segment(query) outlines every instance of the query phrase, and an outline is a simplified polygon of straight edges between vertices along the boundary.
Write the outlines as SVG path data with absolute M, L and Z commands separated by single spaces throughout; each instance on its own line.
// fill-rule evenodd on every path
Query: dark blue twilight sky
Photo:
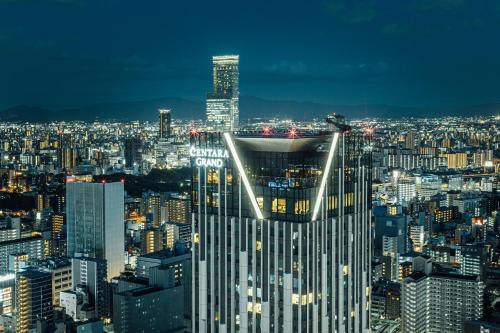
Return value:
M 137 100 L 164 97 L 180 97 L 202 100 L 211 86 L 211 54 L 240 53 L 240 70 L 241 94 L 273 99 L 299 100 L 338 104 L 382 103 L 407 106 L 457 106 L 500 101 L 500 1 L 486 0 L 305 0 L 301 1 L 261 0 L 245 1 L 175 0 L 0 0 L 0 109 L 17 104 L 25 104 L 59 108 L 81 106 L 98 102 Z

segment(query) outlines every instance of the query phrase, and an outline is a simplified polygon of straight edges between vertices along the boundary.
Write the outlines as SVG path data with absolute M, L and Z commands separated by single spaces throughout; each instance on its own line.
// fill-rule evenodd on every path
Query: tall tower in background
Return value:
M 217 131 L 237 131 L 239 124 L 239 55 L 225 55 L 221 56 L 214 56 L 212 60 L 213 62 L 213 92 L 207 95 L 207 121 L 212 130 Z
M 142 160 L 142 140 L 137 137 L 129 137 L 124 140 L 124 153 L 125 165 L 127 168 L 131 168 L 135 165 L 140 165 Z
M 365 138 L 360 134 L 342 131 L 301 133 L 295 130 L 272 133 L 203 133 L 193 138 L 191 151 L 193 172 L 192 178 L 193 234 L 193 332 L 345 332 L 365 332 L 369 330 L 371 236 L 371 154 L 365 147 Z
M 123 182 L 104 183 L 67 182 L 66 187 L 67 246 L 67 255 L 73 257 L 84 255 L 98 259 L 103 259 L 107 261 L 107 269 L 108 279 L 119 276 L 124 268 L 124 249 L 125 245 L 124 232 L 124 186 Z
M 171 110 L 169 109 L 159 109 L 159 138 L 162 139 L 166 139 L 170 138 L 171 134 Z

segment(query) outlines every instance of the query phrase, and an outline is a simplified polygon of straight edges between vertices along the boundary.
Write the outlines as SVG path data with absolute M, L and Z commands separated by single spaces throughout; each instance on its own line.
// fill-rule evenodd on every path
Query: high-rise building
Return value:
M 135 137 L 125 138 L 124 145 L 124 153 L 125 165 L 127 168 L 131 168 L 135 165 L 139 165 L 142 160 L 142 142 L 139 138 Z
M 169 109 L 159 109 L 159 138 L 162 139 L 167 139 L 171 137 L 171 110 Z
M 374 247 L 375 255 L 384 255 L 384 237 L 386 237 L 386 247 L 390 241 L 396 248 L 394 254 L 405 254 L 408 250 L 408 229 L 409 217 L 403 211 L 401 206 L 381 206 L 373 208 L 375 230 Z
M 61 169 L 69 170 L 73 170 L 76 166 L 77 165 L 78 153 L 77 149 L 73 148 L 60 148 L 58 151 L 58 157 L 59 165 Z
M 409 178 L 402 178 L 398 179 L 397 188 L 397 195 L 398 203 L 400 203 L 404 205 L 406 205 L 415 198 L 417 197 L 416 186 L 415 179 L 413 178 L 407 177 Z
M 445 153 L 441 154 L 441 156 L 447 158 L 447 164 L 448 168 L 453 169 L 458 169 L 465 168 L 468 166 L 468 162 L 467 155 L 466 153 L 456 152 L 458 153 Z
M 207 115 L 207 121 L 212 130 L 224 132 L 237 130 L 239 125 L 239 55 L 225 55 L 223 56 L 213 56 L 213 91 L 207 95 L 207 103 L 206 107 Z
M 20 255 L 27 260 L 35 260 L 44 258 L 44 251 L 43 240 L 41 236 L 34 236 L 30 237 L 22 238 L 0 242 L 0 274 L 6 274 L 9 270 L 14 272 L 18 264 L 15 260 L 15 258 L 9 255 Z
M 406 333 L 437 332 L 465 332 L 463 328 L 465 322 L 481 318 L 483 311 L 483 297 L 484 285 L 478 277 L 443 273 L 432 273 L 428 275 L 422 272 L 414 272 L 411 276 L 405 279 L 402 284 L 402 300 L 401 307 L 402 331 Z
M 484 269 L 486 265 L 487 256 L 487 252 L 484 243 L 479 243 L 475 244 L 468 244 L 461 246 L 460 253 L 460 270 L 461 274 L 465 275 L 478 276 L 483 277 Z
M 364 139 L 356 133 L 324 132 L 301 133 L 295 130 L 278 133 L 204 133 L 192 138 L 191 147 L 193 178 L 192 202 L 193 206 L 193 332 L 360 332 L 369 330 L 370 236 L 370 201 L 371 185 L 369 152 L 363 149 Z
M 113 318 L 114 332 L 119 333 L 152 332 L 184 332 L 185 325 L 184 318 L 184 285 L 175 283 L 175 268 L 158 266 L 152 269 L 153 273 L 149 280 L 128 279 L 125 277 L 119 279 L 114 285 L 113 300 Z
M 72 290 L 72 279 L 71 264 L 68 258 L 51 258 L 42 261 L 32 262 L 32 265 L 36 266 L 39 271 L 50 273 L 52 277 L 52 302 L 54 306 L 60 306 L 60 293 L 64 291 Z
M 94 309 L 94 314 L 95 318 L 100 318 L 109 315 L 109 286 L 106 278 L 107 274 L 107 269 L 105 260 L 79 256 L 81 257 L 72 258 L 72 279 L 73 289 L 76 290 L 80 289 L 87 293 L 89 303 Z
M 190 224 L 191 220 L 191 205 L 190 201 L 189 196 L 175 194 L 171 194 L 166 200 L 165 204 L 166 206 L 167 214 L 166 220 L 169 222 L 182 223 L 186 224 Z
M 54 316 L 52 304 L 52 274 L 33 269 L 17 272 L 16 277 L 16 333 L 27 333 L 36 328 L 38 321 L 43 321 L 48 324 L 52 323 Z
M 67 246 L 67 254 L 71 257 L 83 254 L 96 258 L 106 260 L 108 279 L 119 275 L 124 268 L 124 232 L 124 186 L 123 182 L 108 183 L 104 182 L 100 183 L 67 182 L 66 187 Z
M 65 217 L 65 215 L 61 213 L 54 213 L 51 217 L 51 235 L 52 239 L 58 239 L 64 236 L 60 233 L 62 233 Z
M 145 211 L 147 214 L 151 214 L 151 221 L 152 226 L 157 227 L 161 226 L 162 218 L 162 206 L 163 198 L 160 194 L 154 193 L 148 193 L 148 195 L 144 197 L 146 204 Z
M 146 254 L 162 250 L 164 249 L 165 239 L 165 234 L 162 229 L 155 227 L 157 228 L 149 228 L 141 231 L 141 249 L 143 254 Z

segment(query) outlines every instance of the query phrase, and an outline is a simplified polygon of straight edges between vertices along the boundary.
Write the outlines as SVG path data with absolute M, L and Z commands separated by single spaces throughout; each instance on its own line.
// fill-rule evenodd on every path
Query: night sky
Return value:
M 175 97 L 202 100 L 211 88 L 211 55 L 228 53 L 240 54 L 240 94 L 279 100 L 311 101 L 334 104 L 384 103 L 393 105 L 427 107 L 451 107 L 500 101 L 500 1 L 486 0 L 367 0 L 283 1 L 263 0 L 243 1 L 143 0 L 0 0 L 0 109 L 20 104 L 58 108 L 77 107 L 104 101 L 123 101 Z

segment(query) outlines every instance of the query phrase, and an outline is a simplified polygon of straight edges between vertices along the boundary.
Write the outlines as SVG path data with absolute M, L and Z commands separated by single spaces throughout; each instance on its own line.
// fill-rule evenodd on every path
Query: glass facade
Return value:
M 299 137 L 275 136 L 263 136 L 259 133 L 242 133 L 228 137 L 218 133 L 202 134 L 192 138 L 192 146 L 202 149 L 227 149 L 231 152 L 219 168 L 203 166 L 193 157 L 192 195 L 194 254 L 193 262 L 194 306 L 193 332 L 281 332 L 330 331 L 359 332 L 368 330 L 370 232 L 370 153 L 364 150 L 364 138 L 355 134 L 338 134 L 326 132 L 303 134 Z M 234 152 L 228 140 L 234 141 Z M 328 173 L 324 165 L 330 165 Z M 246 186 L 245 176 L 250 187 Z
M 213 62 L 213 92 L 207 95 L 206 106 L 207 120 L 210 127 L 215 131 L 237 131 L 239 124 L 239 55 L 225 55 L 223 56 L 214 56 L 212 60 Z
M 69 182 L 66 186 L 67 246 L 67 255 L 73 257 L 77 254 L 86 254 L 94 258 L 107 260 L 109 278 L 119 276 L 124 267 L 124 236 L 123 232 L 124 214 L 124 184 L 120 182 L 112 183 L 99 183 Z

